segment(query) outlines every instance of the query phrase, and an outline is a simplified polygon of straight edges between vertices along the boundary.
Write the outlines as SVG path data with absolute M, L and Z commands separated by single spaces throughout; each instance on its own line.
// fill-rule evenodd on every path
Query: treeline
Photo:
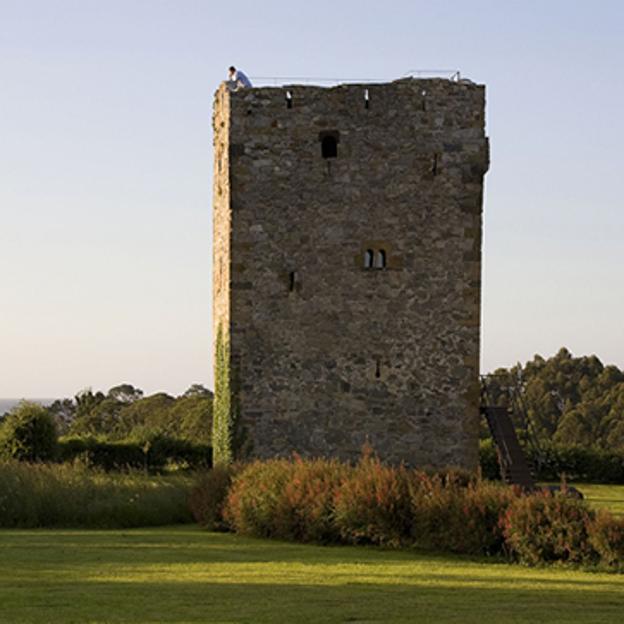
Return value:
M 144 440 L 160 436 L 206 445 L 211 443 L 213 393 L 200 384 L 193 385 L 178 398 L 162 392 L 144 397 L 143 391 L 129 384 L 121 384 L 110 389 L 106 393 L 89 389 L 79 392 L 71 399 L 57 400 L 46 408 L 56 424 L 58 433 L 63 436 L 90 437 L 111 441 L 132 440 Z
M 541 446 L 557 445 L 574 446 L 604 450 L 624 450 L 624 372 L 614 365 L 605 365 L 595 356 L 574 357 L 567 349 L 563 348 L 554 356 L 546 360 L 538 355 L 524 365 L 519 364 L 508 369 L 498 369 L 486 379 L 488 403 L 512 406 L 517 428 L 523 430 L 527 424 L 522 419 L 525 414 L 534 440 Z
M 555 356 L 545 359 L 538 355 L 524 365 L 498 369 L 487 377 L 487 403 L 513 407 L 516 426 L 522 435 L 528 422 L 532 439 L 541 447 L 562 446 L 624 452 L 624 371 L 613 365 L 605 365 L 595 356 L 574 357 L 563 347 Z M 211 445 L 213 393 L 197 383 L 177 398 L 162 392 L 145 397 L 141 390 L 129 384 L 121 384 L 104 392 L 88 389 L 77 393 L 75 397 L 58 400 L 46 408 L 56 424 L 57 433 L 63 437 L 95 438 L 112 442 L 132 440 L 148 440 L 157 436 L 203 445 Z M 490 437 L 483 422 L 483 438 Z
M 14 460 L 30 462 L 73 462 L 77 460 L 86 465 L 106 470 L 137 469 L 158 472 L 170 467 L 183 468 L 208 467 L 211 463 L 212 393 L 201 385 L 193 385 L 183 395 L 176 397 L 161 393 L 145 397 L 142 391 L 129 384 L 123 384 L 112 388 L 106 393 L 87 390 L 80 392 L 72 399 L 58 400 L 46 407 L 24 400 L 0 419 L 0 460 Z

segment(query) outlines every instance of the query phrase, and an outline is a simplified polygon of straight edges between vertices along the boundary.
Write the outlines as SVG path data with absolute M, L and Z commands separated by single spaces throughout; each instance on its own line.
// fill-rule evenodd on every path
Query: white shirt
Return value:
M 240 70 L 236 70 L 232 79 L 234 83 L 238 86 L 246 88 L 251 88 L 252 84 L 248 77 L 247 77 L 245 73 Z

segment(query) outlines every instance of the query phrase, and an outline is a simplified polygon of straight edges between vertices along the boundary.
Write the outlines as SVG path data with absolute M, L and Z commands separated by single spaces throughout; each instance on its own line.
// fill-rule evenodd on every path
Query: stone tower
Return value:
M 224 84 L 216 92 L 214 110 L 214 288 L 215 392 L 214 441 L 216 462 L 236 457 L 326 456 L 355 460 L 367 441 L 384 460 L 418 466 L 475 468 L 478 460 L 480 297 L 483 177 L 488 168 L 488 142 L 484 132 L 485 87 L 466 81 L 409 78 L 383 84 L 354 84 L 331 87 L 295 86 L 228 91 Z

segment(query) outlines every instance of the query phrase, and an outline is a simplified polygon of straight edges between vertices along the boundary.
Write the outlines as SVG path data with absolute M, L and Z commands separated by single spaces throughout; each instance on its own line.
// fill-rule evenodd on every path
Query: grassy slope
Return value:
M 118 531 L 0 530 L 0 621 L 15 624 L 26 622 L 225 622 L 297 622 L 381 622 L 532 623 L 540 621 L 597 623 L 619 622 L 624 611 L 624 576 L 555 569 L 535 569 L 454 557 L 349 547 L 321 547 L 248 539 L 233 535 L 209 533 L 186 527 Z

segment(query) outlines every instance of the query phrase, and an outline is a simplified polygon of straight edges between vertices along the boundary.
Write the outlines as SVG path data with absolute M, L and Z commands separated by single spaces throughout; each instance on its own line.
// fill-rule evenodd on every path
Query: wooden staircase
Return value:
M 519 486 L 526 491 L 531 491 L 535 489 L 535 483 L 530 468 L 518 439 L 509 411 L 506 407 L 490 406 L 481 406 L 481 413 L 485 416 L 493 439 L 496 445 L 501 472 L 501 476 L 506 483 Z

